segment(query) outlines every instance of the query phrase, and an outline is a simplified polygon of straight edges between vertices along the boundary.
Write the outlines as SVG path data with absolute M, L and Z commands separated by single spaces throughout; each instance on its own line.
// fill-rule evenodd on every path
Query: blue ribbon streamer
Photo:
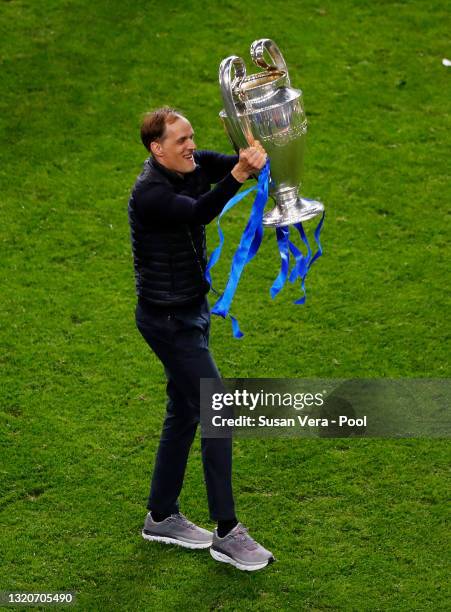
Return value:
M 230 317 L 234 338 L 240 338 L 244 336 L 239 327 L 238 321 L 229 312 L 241 275 L 245 267 L 257 254 L 263 238 L 263 211 L 268 198 L 268 194 L 270 178 L 269 173 L 269 161 L 267 161 L 259 176 L 258 183 L 233 197 L 224 208 L 217 220 L 218 233 L 220 242 L 218 246 L 212 253 L 209 259 L 205 273 L 205 277 L 215 293 L 219 295 L 212 285 L 211 271 L 218 261 L 220 257 L 224 243 L 224 236 L 220 226 L 220 220 L 225 214 L 251 192 L 258 190 L 253 203 L 250 216 L 237 249 L 233 257 L 228 280 L 224 291 L 214 305 L 211 313 L 225 318 Z M 313 256 L 307 236 L 301 223 L 293 224 L 307 250 L 306 256 L 289 240 L 289 227 L 276 227 L 276 236 L 281 258 L 281 269 L 270 290 L 271 298 L 275 298 L 285 285 L 287 278 L 293 283 L 300 278 L 302 295 L 293 304 L 304 304 L 306 300 L 305 280 L 308 272 L 315 261 L 322 255 L 323 251 L 320 240 L 320 236 L 325 216 L 324 212 L 314 232 L 314 237 L 317 249 Z M 294 258 L 294 266 L 289 274 L 290 252 Z
M 216 264 L 220 257 L 224 242 L 224 236 L 220 225 L 220 221 L 223 216 L 246 196 L 253 191 L 257 189 L 257 185 L 255 185 L 240 193 L 231 198 L 220 214 L 217 219 L 217 226 L 220 242 L 217 248 L 211 253 L 205 273 L 205 278 L 212 287 L 211 270 Z
M 228 313 L 242 273 L 245 267 L 255 256 L 261 244 L 263 236 L 263 226 L 262 221 L 264 208 L 268 198 L 269 180 L 269 159 L 259 174 L 257 186 L 252 187 L 244 192 L 239 194 L 230 200 L 218 218 L 218 232 L 220 240 L 219 246 L 215 249 L 210 257 L 205 274 L 206 279 L 211 285 L 211 276 L 210 271 L 217 262 L 220 256 L 224 242 L 224 237 L 220 225 L 220 218 L 251 191 L 257 189 L 257 193 L 253 204 L 248 222 L 241 238 L 240 243 L 233 257 L 229 277 L 224 291 L 211 310 L 212 314 L 225 318 L 231 316 L 233 336 L 240 339 L 244 335 L 239 328 L 238 321 Z
M 308 267 L 310 268 L 312 265 L 323 253 L 322 244 L 321 246 L 320 237 L 321 231 L 323 224 L 325 216 L 325 212 L 323 212 L 323 214 L 319 223 L 318 224 L 317 228 L 315 229 L 314 236 L 317 247 L 317 251 L 311 260 Z
M 273 299 L 281 290 L 285 284 L 288 274 L 290 251 L 295 261 L 288 280 L 293 283 L 300 277 L 301 283 L 301 297 L 294 301 L 294 304 L 300 305 L 305 303 L 306 299 L 305 281 L 308 272 L 315 261 L 321 256 L 323 252 L 320 240 L 320 236 L 325 216 L 324 212 L 315 230 L 314 234 L 317 250 L 312 258 L 312 251 L 307 237 L 301 222 L 294 225 L 307 249 L 307 253 L 306 257 L 289 239 L 289 228 L 276 228 L 276 234 L 281 260 L 281 271 L 270 289 L 270 294 Z
M 281 291 L 285 283 L 288 274 L 290 254 L 289 253 L 289 227 L 276 227 L 276 236 L 281 257 L 281 271 L 270 289 L 270 293 L 272 300 Z

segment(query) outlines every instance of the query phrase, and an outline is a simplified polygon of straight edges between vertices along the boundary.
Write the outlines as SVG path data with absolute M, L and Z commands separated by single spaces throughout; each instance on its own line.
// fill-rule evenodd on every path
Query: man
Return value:
M 141 127 L 141 140 L 150 154 L 134 186 L 129 204 L 129 216 L 138 301 L 136 312 L 137 327 L 148 344 L 163 364 L 167 379 L 167 410 L 155 463 L 147 507 L 149 511 L 142 532 L 144 539 L 176 544 L 190 548 L 209 548 L 214 558 L 245 570 L 261 569 L 274 559 L 271 553 L 254 541 L 236 517 L 231 482 L 232 460 L 232 444 L 230 439 L 201 439 L 201 445 L 210 516 L 219 525 L 213 534 L 187 520 L 179 511 L 178 502 L 189 452 L 200 417 L 200 378 L 220 378 L 219 373 L 208 348 L 209 338 L 210 314 L 206 295 L 210 287 L 205 279 L 206 257 L 205 225 L 215 218 L 248 178 L 262 168 L 266 161 L 266 154 L 258 142 L 234 156 L 223 155 L 209 151 L 196 151 L 193 130 L 189 121 L 174 109 L 164 107 L 146 115 Z

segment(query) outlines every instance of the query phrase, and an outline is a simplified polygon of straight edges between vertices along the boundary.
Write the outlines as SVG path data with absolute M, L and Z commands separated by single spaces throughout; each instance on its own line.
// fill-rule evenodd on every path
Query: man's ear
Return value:
M 162 148 L 160 143 L 156 141 L 152 141 L 150 145 L 150 150 L 154 157 L 155 156 L 162 156 L 163 152 Z

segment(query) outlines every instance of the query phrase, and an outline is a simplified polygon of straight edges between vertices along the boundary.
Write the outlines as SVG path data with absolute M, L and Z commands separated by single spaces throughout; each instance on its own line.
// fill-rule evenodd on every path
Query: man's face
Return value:
M 182 174 L 192 172 L 196 167 L 193 155 L 196 148 L 194 141 L 194 133 L 190 122 L 182 117 L 178 117 L 175 122 L 166 125 L 165 135 L 160 141 L 152 143 L 152 152 L 155 156 L 158 162 L 170 170 L 177 172 Z

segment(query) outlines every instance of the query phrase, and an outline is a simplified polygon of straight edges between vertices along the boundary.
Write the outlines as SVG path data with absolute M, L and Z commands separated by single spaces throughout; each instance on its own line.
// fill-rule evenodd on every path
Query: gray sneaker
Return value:
M 210 551 L 211 556 L 218 561 L 231 564 L 241 570 L 252 571 L 262 569 L 270 563 L 275 561 L 273 554 L 255 541 L 248 533 L 247 529 L 240 522 L 223 538 L 219 538 L 216 529 L 213 534 L 213 542 Z
M 152 519 L 150 511 L 146 518 L 142 533 L 143 539 L 161 542 L 169 544 L 175 544 L 186 548 L 195 549 L 201 549 L 211 547 L 213 533 L 197 526 L 180 513 L 171 515 L 161 522 L 156 522 Z

